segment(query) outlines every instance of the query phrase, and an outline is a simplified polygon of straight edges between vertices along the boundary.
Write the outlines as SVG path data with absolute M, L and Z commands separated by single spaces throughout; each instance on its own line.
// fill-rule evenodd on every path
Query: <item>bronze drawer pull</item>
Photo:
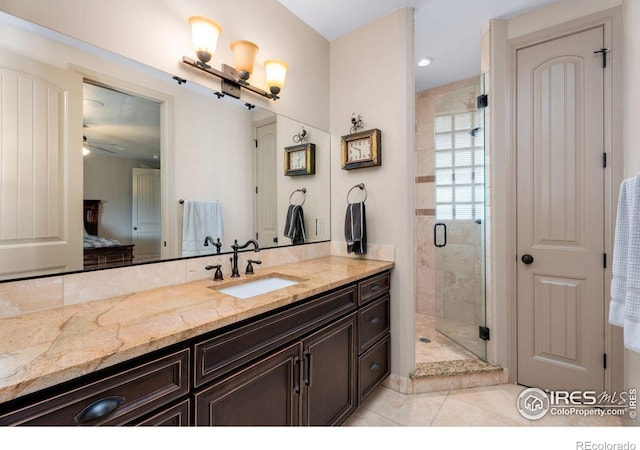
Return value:
M 376 324 L 380 322 L 380 320 L 375 316 L 371 317 L 371 318 L 369 322 L 372 324 Z
M 373 371 L 377 371 L 379 368 L 380 367 L 378 363 L 377 362 L 373 362 L 370 367 L 370 370 Z
M 372 285 L 370 289 L 370 292 L 373 293 L 377 292 L 380 288 L 377 284 L 373 285 Z
M 97 418 L 107 415 L 115 410 L 124 402 L 125 398 L 118 396 L 110 396 L 98 400 L 84 408 L 74 419 L 75 422 L 80 423 L 84 423 Z

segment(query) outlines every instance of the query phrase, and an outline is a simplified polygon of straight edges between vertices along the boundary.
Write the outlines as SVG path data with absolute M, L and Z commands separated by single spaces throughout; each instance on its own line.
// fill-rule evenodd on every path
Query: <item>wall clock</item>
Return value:
M 284 148 L 284 171 L 286 176 L 293 176 L 315 174 L 315 144 L 310 143 L 288 147 Z
M 343 136 L 341 137 L 342 169 L 347 170 L 381 165 L 381 131 L 378 129 L 374 129 Z

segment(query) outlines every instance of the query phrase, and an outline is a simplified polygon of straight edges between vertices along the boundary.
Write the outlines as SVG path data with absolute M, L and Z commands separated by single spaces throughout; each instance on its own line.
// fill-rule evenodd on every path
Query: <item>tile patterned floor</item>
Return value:
M 345 426 L 356 427 L 399 427 L 498 426 L 518 426 L 522 427 L 537 426 L 557 427 L 596 426 L 622 426 L 621 418 L 615 417 L 579 416 L 553 416 L 549 414 L 540 420 L 533 421 L 523 418 L 516 409 L 517 396 L 526 388 L 517 385 L 503 384 L 502 385 L 410 395 L 402 394 L 381 385 L 365 402 L 356 414 L 348 420 Z
M 416 352 L 416 364 L 445 361 L 472 359 L 477 358 L 473 354 L 435 330 L 435 322 L 433 317 L 422 314 L 416 314 L 415 330 L 416 338 L 415 346 Z M 420 340 L 426 338 L 430 341 L 424 342 Z

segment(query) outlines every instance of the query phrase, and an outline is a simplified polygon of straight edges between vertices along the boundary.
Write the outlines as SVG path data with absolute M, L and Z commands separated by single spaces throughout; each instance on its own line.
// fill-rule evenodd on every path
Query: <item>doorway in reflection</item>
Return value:
M 85 268 L 110 267 L 161 259 L 161 251 L 161 103 L 141 96 L 85 79 L 83 86 L 83 163 L 84 171 L 83 194 L 85 206 L 83 250 Z M 87 211 L 88 204 L 99 205 L 91 214 Z

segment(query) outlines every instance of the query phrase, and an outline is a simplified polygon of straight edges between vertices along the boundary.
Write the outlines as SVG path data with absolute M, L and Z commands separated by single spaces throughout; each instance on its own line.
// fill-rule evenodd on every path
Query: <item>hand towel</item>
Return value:
M 347 252 L 362 255 L 366 254 L 366 222 L 365 205 L 363 201 L 358 203 L 350 203 L 347 208 L 345 218 L 345 225 L 344 227 L 345 239 L 347 243 Z
M 640 174 L 638 176 L 624 180 L 621 185 L 619 197 L 615 230 L 612 271 L 611 298 L 609 317 L 609 322 L 614 325 L 622 326 L 624 330 L 624 344 L 626 348 L 640 353 Z
M 301 205 L 289 205 L 286 218 L 284 230 L 284 236 L 290 238 L 293 245 L 301 244 L 306 242 L 306 235 L 304 223 L 303 209 Z
M 212 253 L 212 247 L 208 246 L 204 246 L 205 236 L 211 236 L 215 241 L 218 237 L 223 241 L 224 227 L 223 207 L 221 202 L 207 202 L 185 201 L 183 212 L 183 229 L 182 256 L 193 256 Z

